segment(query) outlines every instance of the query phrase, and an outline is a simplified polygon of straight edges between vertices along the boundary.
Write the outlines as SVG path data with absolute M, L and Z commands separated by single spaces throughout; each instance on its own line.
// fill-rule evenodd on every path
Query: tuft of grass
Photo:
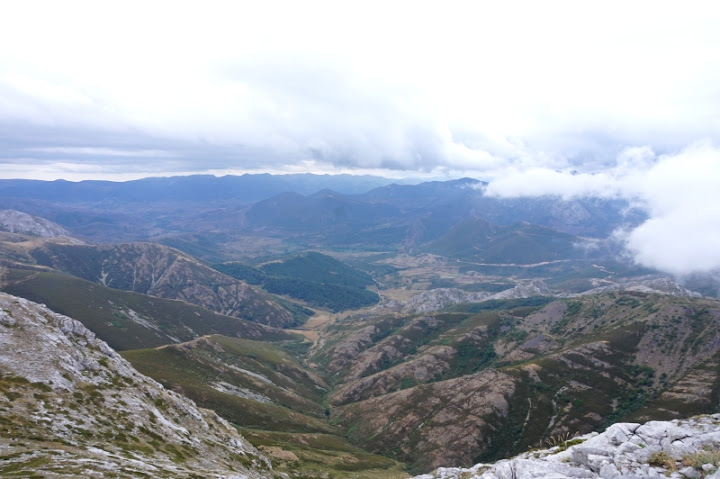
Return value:
M 558 447 L 560 453 L 561 452 L 565 451 L 570 447 L 585 442 L 581 439 L 572 439 L 577 433 L 572 436 L 568 430 L 567 432 L 553 436 L 545 439 L 541 442 L 548 448 Z
M 716 466 L 720 463 L 720 450 L 712 449 L 703 450 L 693 454 L 689 454 L 683 457 L 682 462 L 683 465 L 692 467 L 697 470 L 702 470 L 702 465 L 709 464 Z
M 670 471 L 674 471 L 677 470 L 677 464 L 675 460 L 671 457 L 664 451 L 660 451 L 652 454 L 648 462 L 651 466 L 661 467 Z

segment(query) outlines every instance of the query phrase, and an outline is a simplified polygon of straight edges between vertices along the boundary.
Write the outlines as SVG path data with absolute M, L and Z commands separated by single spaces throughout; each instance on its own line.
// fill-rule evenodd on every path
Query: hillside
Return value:
M 328 474 L 338 478 L 344 477 L 353 478 L 391 477 L 395 474 L 401 474 L 399 464 L 385 457 L 369 453 L 349 443 L 339 430 L 327 422 L 325 399 L 328 386 L 319 373 L 308 368 L 296 360 L 281 345 L 220 336 L 207 336 L 190 342 L 158 348 L 128 351 L 122 353 L 138 370 L 156 379 L 166 387 L 193 399 L 200 405 L 211 409 L 240 428 L 243 434 L 273 460 L 277 470 L 286 472 L 292 477 L 323 477 Z
M 720 406 L 718 398 L 720 346 L 720 303 L 715 301 L 627 292 L 588 296 L 558 301 L 546 300 L 530 303 L 525 300 L 491 301 L 448 312 L 360 319 L 331 326 L 311 359 L 327 372 L 334 389 L 330 396 L 332 419 L 356 444 L 409 463 L 413 471 L 420 472 L 444 465 L 469 465 L 480 460 L 497 459 L 519 453 L 545 439 L 565 432 L 585 434 L 626 418 L 641 420 L 678 417 L 714 411 Z
M 265 290 L 273 294 L 286 295 L 304 302 L 310 306 L 329 309 L 336 312 L 351 309 L 355 309 L 376 304 L 379 300 L 378 294 L 366 288 L 375 284 L 371 276 L 329 256 L 315 252 L 307 252 L 265 263 L 256 268 L 237 262 L 231 262 L 213 265 L 215 269 L 229 276 L 260 286 Z
M 597 258 L 608 255 L 608 251 L 597 244 L 590 250 L 581 247 L 584 242 L 581 238 L 549 228 L 522 222 L 511 226 L 498 226 L 479 218 L 471 218 L 452 229 L 440 238 L 423 248 L 424 252 L 441 255 L 466 261 L 473 261 L 481 263 L 514 264 L 528 264 L 588 257 L 588 252 L 592 253 L 589 257 Z
M 135 349 L 188 341 L 204 335 L 214 334 L 268 341 L 293 341 L 294 337 L 284 331 L 241 319 L 223 315 L 181 301 L 164 299 L 110 288 L 72 276 L 60 273 L 28 270 L 8 269 L 4 273 L 0 286 L 5 292 L 44 304 L 54 311 L 77 319 L 116 350 Z
M 292 326 L 296 321 L 291 312 L 281 306 L 267 295 L 242 282 L 222 274 L 187 255 L 171 248 L 153 243 L 126 243 L 128 244 L 76 245 L 47 244 L 30 251 L 37 263 L 109 287 L 165 298 L 182 300 L 222 314 L 277 327 Z
M 104 477 L 110 470 L 114 476 L 124 478 L 141 477 L 272 477 L 271 464 L 231 426 L 211 411 L 198 409 L 193 402 L 140 374 L 127 362 L 78 322 L 23 299 L 0 293 L 0 409 L 0 448 L 2 455 L 0 474 L 4 477 Z

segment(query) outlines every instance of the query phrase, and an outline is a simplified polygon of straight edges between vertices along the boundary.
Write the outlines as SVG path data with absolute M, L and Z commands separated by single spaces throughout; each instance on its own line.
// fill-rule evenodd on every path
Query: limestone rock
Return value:
M 25 473 L 47 477 L 105 477 L 111 470 L 114 477 L 237 477 L 258 478 L 271 476 L 271 464 L 228 423 L 213 412 L 197 408 L 193 402 L 137 372 L 130 364 L 80 323 L 27 300 L 0 292 L 0 391 L 0 452 L 4 459 L 0 465 L 0 477 L 8 470 L 20 475 Z
M 512 459 L 500 461 L 494 464 L 478 464 L 470 468 L 440 468 L 431 474 L 417 475 L 415 479 L 506 479 L 552 478 L 559 479 L 582 478 L 607 478 L 630 479 L 642 477 L 664 477 L 668 476 L 694 478 L 720 478 L 720 462 L 697 468 L 684 465 L 683 461 L 699 453 L 715 452 L 720 455 L 720 414 L 693 417 L 685 420 L 663 421 L 651 421 L 642 425 L 633 423 L 617 423 L 601 434 L 593 433 L 573 439 L 570 443 L 545 450 L 526 452 Z M 661 456 L 674 464 L 671 468 L 667 462 L 660 466 L 660 461 L 652 459 Z

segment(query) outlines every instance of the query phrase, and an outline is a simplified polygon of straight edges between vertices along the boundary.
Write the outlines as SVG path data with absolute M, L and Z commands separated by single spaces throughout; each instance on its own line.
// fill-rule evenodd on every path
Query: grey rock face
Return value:
M 61 236 L 71 237 L 71 234 L 61 226 L 46 219 L 30 215 L 26 213 L 14 210 L 0 210 L 0 231 L 6 231 L 12 233 L 22 234 L 44 238 L 49 238 Z
M 0 293 L 0 389 L 5 394 L 0 394 L 0 453 L 5 460 L 0 462 L 0 477 L 7 467 L 21 476 L 25 473 L 47 477 L 105 477 L 109 470 L 114 477 L 166 477 L 258 478 L 272 476 L 270 463 L 229 424 L 211 411 L 200 409 L 191 401 L 137 372 L 130 364 L 79 322 L 24 299 Z
M 653 278 L 647 279 L 629 280 L 613 284 L 592 289 L 579 294 L 582 296 L 618 291 L 630 291 L 668 295 L 693 298 L 702 296 L 701 294 L 687 289 L 681 286 L 671 279 L 666 277 L 661 278 Z
M 484 301 L 527 298 L 535 296 L 569 297 L 585 296 L 620 291 L 630 291 L 693 298 L 702 297 L 699 293 L 686 289 L 669 278 L 651 278 L 645 279 L 629 280 L 596 288 L 580 293 L 565 293 L 550 290 L 544 281 L 538 279 L 522 281 L 512 288 L 493 294 L 485 292 L 470 293 L 456 288 L 439 288 L 425 291 L 411 298 L 407 303 L 392 302 L 382 305 L 388 309 L 398 309 L 404 313 L 425 313 L 439 310 L 455 304 L 466 303 L 479 303 Z
M 494 464 L 478 464 L 470 468 L 440 468 L 433 473 L 419 476 L 415 479 L 506 479 L 553 478 L 557 479 L 576 478 L 609 478 L 630 479 L 644 477 L 684 477 L 688 478 L 711 477 L 720 477 L 720 419 L 720 414 L 715 414 L 674 421 L 650 421 L 643 425 L 632 423 L 617 423 L 601 434 L 594 433 L 576 438 L 570 442 L 574 445 L 524 453 L 512 459 L 500 461 Z M 707 463 L 698 468 L 686 465 L 691 458 L 706 458 L 715 458 L 715 463 Z
M 554 296 L 543 280 L 530 280 L 520 282 L 513 288 L 494 294 L 486 292 L 468 292 L 455 288 L 439 288 L 425 291 L 411 298 L 401 309 L 403 313 L 425 313 L 440 310 L 451 305 L 465 303 L 476 303 L 491 300 L 527 298 L 534 296 Z M 396 307 L 395 303 L 385 306 Z
M 419 294 L 410 299 L 402 309 L 406 313 L 422 313 L 439 310 L 454 304 L 464 303 L 479 302 L 484 300 L 491 294 L 486 292 L 469 293 L 456 288 L 437 288 Z

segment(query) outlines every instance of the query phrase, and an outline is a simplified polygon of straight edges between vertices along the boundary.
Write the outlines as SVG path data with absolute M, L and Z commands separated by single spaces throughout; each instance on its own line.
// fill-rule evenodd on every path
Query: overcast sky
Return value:
M 641 259 L 651 239 L 680 225 L 691 229 L 694 220 L 710 226 L 712 244 L 702 244 L 718 259 L 710 265 L 720 267 L 720 197 L 714 183 L 720 183 L 720 8 L 707 1 L 664 2 L 660 1 L 348 2 L 297 2 L 74 2 L 3 2 L 0 6 L 0 178 L 117 179 L 209 172 L 217 174 L 256 172 L 376 173 L 387 176 L 474 177 L 495 180 L 492 194 L 614 195 L 635 198 L 651 212 L 652 222 L 626 234 L 629 247 Z M 679 205 L 662 199 L 667 196 L 684 198 Z M 703 202 L 715 209 L 709 218 Z M 698 248 L 688 240 L 688 255 Z

